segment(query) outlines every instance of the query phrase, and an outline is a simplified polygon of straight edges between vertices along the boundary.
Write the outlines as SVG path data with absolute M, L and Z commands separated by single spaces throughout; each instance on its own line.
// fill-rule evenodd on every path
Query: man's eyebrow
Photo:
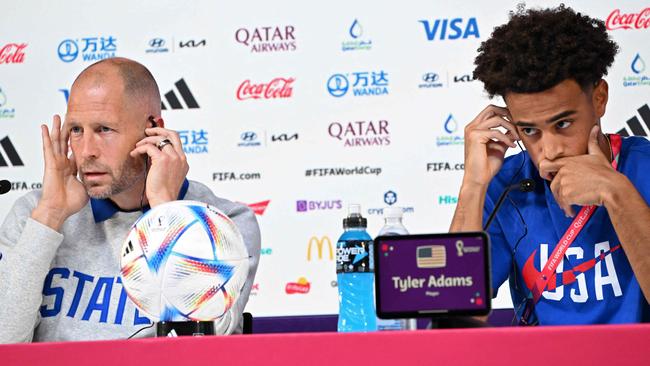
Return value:
M 546 121 L 546 124 L 550 124 L 555 122 L 560 119 L 570 116 L 576 113 L 576 111 L 574 110 L 569 110 L 560 113 L 550 118 Z M 521 127 L 536 127 L 536 124 L 531 122 L 521 121 L 519 121 L 515 123 L 515 125 Z

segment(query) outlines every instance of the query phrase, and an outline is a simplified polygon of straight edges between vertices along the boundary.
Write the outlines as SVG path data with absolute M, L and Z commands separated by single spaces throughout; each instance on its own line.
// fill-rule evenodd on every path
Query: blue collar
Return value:
M 114 202 L 109 199 L 97 199 L 91 198 L 90 201 L 91 206 L 95 222 L 97 223 L 102 222 L 112 217 L 115 213 L 119 211 L 124 212 L 134 212 L 139 211 L 139 209 L 131 210 L 124 210 L 119 208 Z M 186 178 L 183 183 L 178 196 L 178 200 L 183 200 L 187 192 L 189 186 L 189 182 Z M 142 208 L 143 213 L 147 212 L 151 208 L 147 205 Z

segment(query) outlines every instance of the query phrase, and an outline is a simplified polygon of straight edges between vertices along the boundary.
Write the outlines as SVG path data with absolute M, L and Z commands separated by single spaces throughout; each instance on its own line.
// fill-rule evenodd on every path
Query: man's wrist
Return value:
M 630 197 L 628 192 L 635 189 L 633 185 L 626 176 L 616 171 L 612 176 L 612 178 L 608 180 L 609 184 L 605 185 L 601 194 L 601 203 L 609 210 L 613 210 L 620 206 L 624 200 Z
M 38 206 L 31 212 L 31 218 L 46 226 L 47 226 L 56 231 L 59 232 L 64 223 L 67 218 L 63 210 L 57 210 L 44 207 Z
M 487 191 L 489 184 L 480 183 L 475 181 L 464 179 L 462 182 L 460 191 L 458 196 L 473 195 L 484 195 Z

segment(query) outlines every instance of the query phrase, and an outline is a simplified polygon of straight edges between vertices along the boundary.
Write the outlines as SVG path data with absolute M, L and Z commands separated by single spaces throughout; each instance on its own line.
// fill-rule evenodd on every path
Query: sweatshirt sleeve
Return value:
M 40 223 L 30 218 L 31 212 L 37 201 L 37 194 L 31 193 L 17 200 L 0 229 L 0 343 L 30 342 L 33 338 L 34 330 L 40 320 L 39 309 L 42 303 L 42 292 L 44 279 L 48 273 L 57 251 L 63 240 L 63 235 Z
M 254 281 L 260 258 L 261 245 L 260 230 L 254 212 L 246 206 L 242 204 L 237 204 L 227 214 L 230 218 L 237 226 L 242 236 L 249 255 L 249 269 L 247 278 L 238 299 L 233 305 L 226 315 L 227 319 L 223 319 L 215 330 L 217 334 L 223 334 L 242 333 L 243 323 L 242 314 L 247 303 Z

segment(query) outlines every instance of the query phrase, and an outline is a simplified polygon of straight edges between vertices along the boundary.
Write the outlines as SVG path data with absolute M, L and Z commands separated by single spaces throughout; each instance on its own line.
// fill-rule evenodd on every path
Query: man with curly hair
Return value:
M 505 24 L 494 29 L 490 39 L 482 43 L 475 64 L 474 77 L 482 81 L 489 97 L 502 96 L 507 108 L 489 105 L 465 128 L 465 171 L 457 205 L 450 231 L 474 231 L 482 229 L 502 192 L 526 178 L 535 180 L 534 192 L 511 191 L 488 230 L 491 239 L 492 285 L 495 290 L 509 277 L 513 302 L 520 324 L 577 324 L 642 322 L 650 319 L 650 206 L 650 179 L 650 142 L 640 137 L 623 138 L 601 133 L 600 119 L 604 116 L 608 99 L 608 83 L 603 79 L 619 48 L 608 36 L 604 23 L 561 5 L 551 9 L 521 9 Z M 520 140 L 527 150 L 504 160 L 507 148 L 516 148 Z

